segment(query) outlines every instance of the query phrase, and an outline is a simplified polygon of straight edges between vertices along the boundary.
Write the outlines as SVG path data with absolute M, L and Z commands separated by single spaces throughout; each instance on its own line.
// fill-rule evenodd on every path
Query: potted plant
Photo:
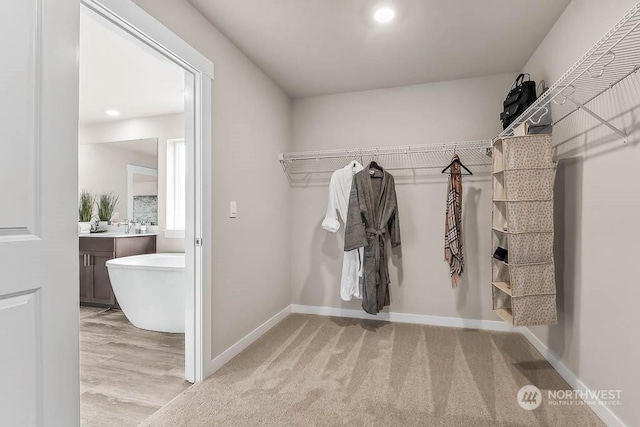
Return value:
M 86 190 L 83 190 L 80 195 L 79 208 L 79 233 L 85 234 L 90 232 L 91 226 L 91 220 L 93 216 L 93 209 L 95 198 L 93 194 Z
M 114 212 L 119 202 L 119 197 L 111 192 L 107 193 L 104 193 L 99 196 L 97 202 L 98 216 L 100 221 L 99 225 L 103 227 L 109 225 Z

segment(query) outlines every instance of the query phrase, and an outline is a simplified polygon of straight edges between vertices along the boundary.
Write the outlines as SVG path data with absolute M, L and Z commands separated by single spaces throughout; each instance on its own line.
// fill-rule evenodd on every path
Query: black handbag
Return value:
M 503 103 L 503 111 L 500 115 L 500 118 L 503 124 L 503 129 L 505 129 L 537 99 L 536 94 L 536 86 L 535 82 L 530 80 L 530 74 L 520 74 L 516 79 Z M 525 75 L 528 76 L 525 82 Z

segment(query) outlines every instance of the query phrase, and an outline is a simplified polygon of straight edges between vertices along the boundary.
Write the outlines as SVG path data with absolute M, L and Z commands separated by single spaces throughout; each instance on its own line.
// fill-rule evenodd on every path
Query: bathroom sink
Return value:
M 102 232 L 100 233 L 80 234 L 80 237 L 87 237 L 110 238 L 123 238 L 127 237 L 148 236 L 155 235 L 158 233 L 145 233 L 137 234 L 133 233 L 127 234 L 123 232 Z

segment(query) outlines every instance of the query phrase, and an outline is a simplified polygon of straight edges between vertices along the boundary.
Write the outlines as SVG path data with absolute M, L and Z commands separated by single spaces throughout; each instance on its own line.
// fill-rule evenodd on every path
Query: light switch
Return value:
M 236 201 L 230 201 L 230 212 L 229 217 L 232 218 L 236 218 L 237 216 L 237 205 Z

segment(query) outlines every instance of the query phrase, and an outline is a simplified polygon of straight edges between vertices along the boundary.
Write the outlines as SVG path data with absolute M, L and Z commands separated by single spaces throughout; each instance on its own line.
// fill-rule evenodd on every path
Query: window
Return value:
M 184 231 L 186 227 L 186 145 L 183 139 L 172 139 L 167 141 L 167 193 L 166 216 L 166 226 L 165 237 L 184 237 Z

